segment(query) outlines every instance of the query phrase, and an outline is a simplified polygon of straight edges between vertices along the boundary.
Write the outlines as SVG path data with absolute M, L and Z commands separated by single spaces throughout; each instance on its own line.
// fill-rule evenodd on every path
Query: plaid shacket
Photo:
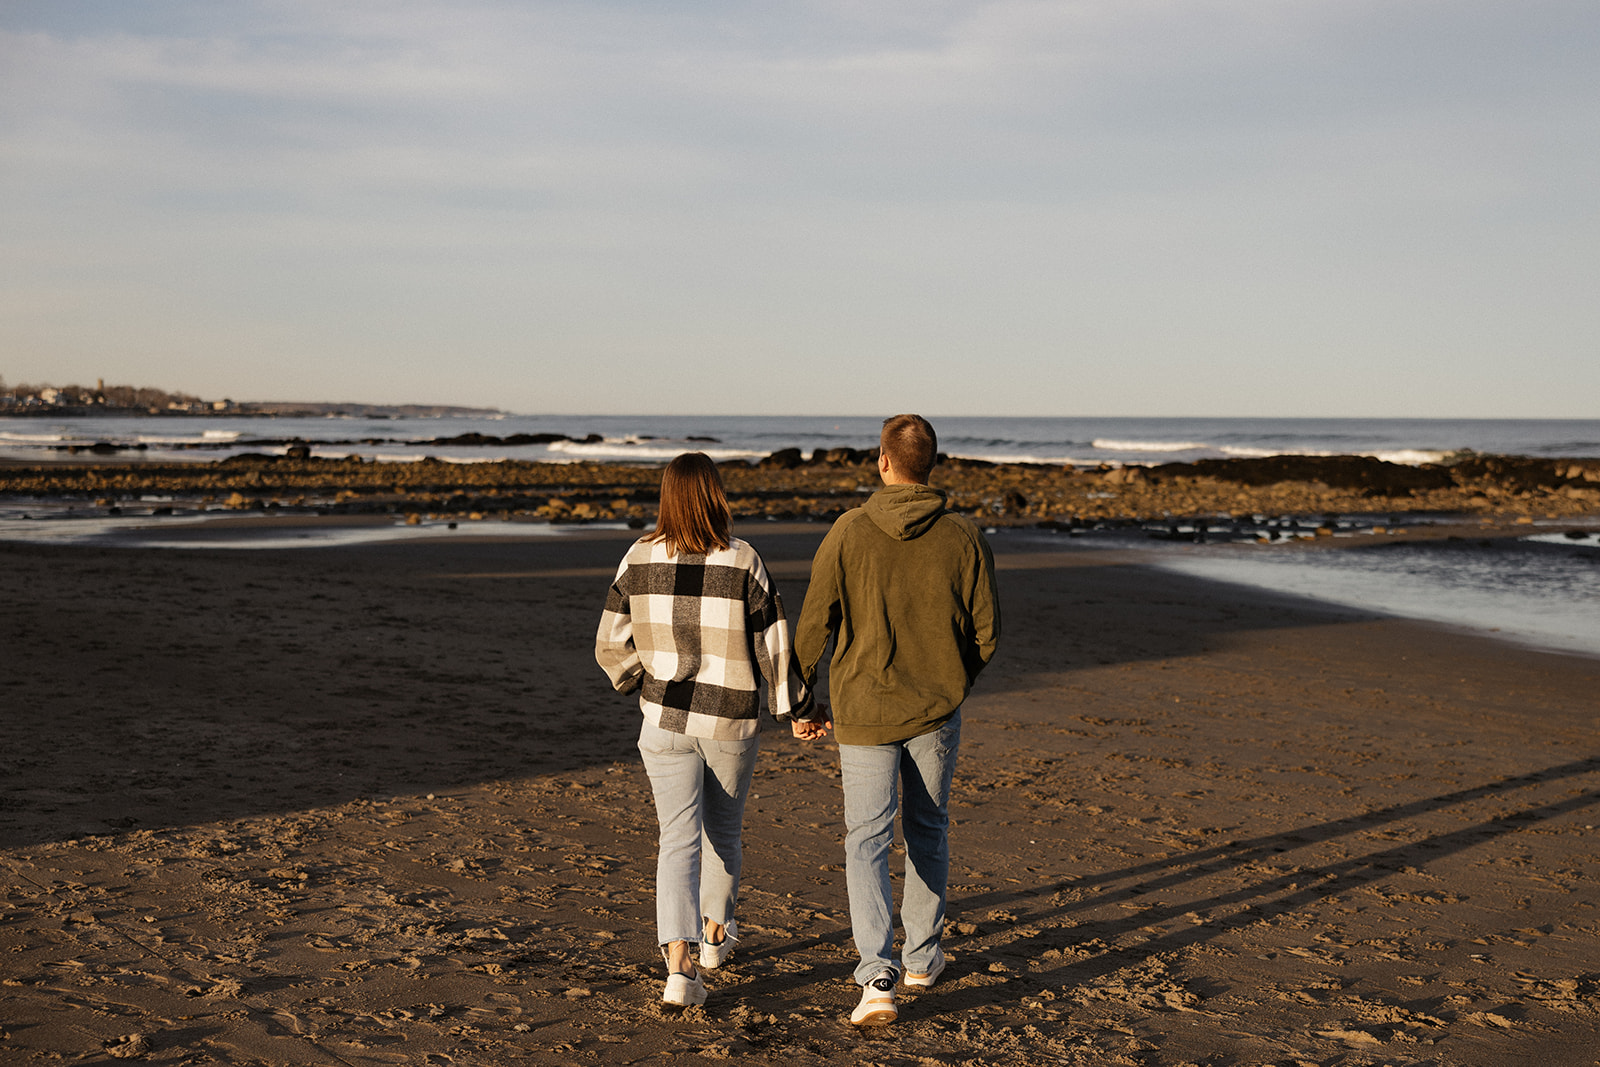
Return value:
M 774 715 L 806 717 L 812 710 L 812 696 L 795 668 L 780 597 L 758 553 L 748 543 L 733 537 L 728 548 L 705 555 L 669 555 L 664 542 L 638 541 L 627 551 L 610 588 L 596 637 L 596 658 L 619 693 L 640 689 L 641 710 L 648 720 L 662 729 L 697 737 L 727 740 L 753 737 L 759 730 L 760 678 L 769 685 L 769 706 Z

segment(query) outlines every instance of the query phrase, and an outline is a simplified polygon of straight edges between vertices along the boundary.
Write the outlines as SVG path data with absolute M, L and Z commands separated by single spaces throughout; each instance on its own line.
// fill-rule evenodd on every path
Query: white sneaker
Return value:
M 702 940 L 700 947 L 699 966 L 707 970 L 714 970 L 720 967 L 732 953 L 734 944 L 738 939 L 737 935 L 738 929 L 736 920 L 730 919 L 724 929 L 724 936 L 721 942 L 714 944 Z
M 849 1019 L 852 1025 L 863 1026 L 883 1025 L 895 1022 L 898 1015 L 895 996 L 896 973 L 891 969 L 886 969 L 864 985 L 861 1000 Z
M 941 946 L 936 946 L 934 960 L 926 973 L 916 973 L 906 972 L 903 977 L 904 984 L 909 987 L 932 987 L 945 968 L 947 962 Z
M 668 976 L 663 997 L 664 1004 L 682 1007 L 703 1005 L 707 998 L 707 992 L 702 979 L 698 974 L 691 976 L 676 971 Z

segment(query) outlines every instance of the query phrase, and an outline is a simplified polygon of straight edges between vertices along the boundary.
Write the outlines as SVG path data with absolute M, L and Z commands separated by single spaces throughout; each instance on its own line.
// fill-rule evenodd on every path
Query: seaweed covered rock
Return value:
M 1157 483 L 1182 477 L 1203 478 L 1255 487 L 1291 482 L 1317 483 L 1333 489 L 1360 491 L 1370 496 L 1404 496 L 1415 491 L 1450 488 L 1457 483 L 1450 467 L 1434 464 L 1410 466 L 1364 456 L 1277 456 L 1273 457 L 1226 459 L 1206 459 L 1188 463 L 1169 463 L 1149 469 L 1144 476 Z

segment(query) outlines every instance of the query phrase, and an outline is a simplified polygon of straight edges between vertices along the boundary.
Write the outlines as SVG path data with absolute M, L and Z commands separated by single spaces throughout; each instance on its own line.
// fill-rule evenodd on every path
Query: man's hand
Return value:
M 799 739 L 809 741 L 819 740 L 825 737 L 833 725 L 831 719 L 826 718 L 806 721 L 792 719 L 791 724 L 793 736 Z M 826 706 L 818 704 L 818 711 L 826 713 Z

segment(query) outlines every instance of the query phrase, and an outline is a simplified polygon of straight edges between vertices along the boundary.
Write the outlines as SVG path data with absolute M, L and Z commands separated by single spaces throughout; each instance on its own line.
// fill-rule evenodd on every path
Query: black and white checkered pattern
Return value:
M 739 740 L 758 732 L 760 679 L 768 681 L 770 707 L 775 715 L 807 717 L 812 707 L 811 695 L 794 667 L 781 600 L 758 553 L 746 542 L 733 537 L 728 548 L 705 555 L 669 555 L 664 542 L 637 542 L 627 551 L 610 588 L 596 638 L 596 658 L 620 693 L 639 688 L 643 715 L 660 728 L 697 737 Z

